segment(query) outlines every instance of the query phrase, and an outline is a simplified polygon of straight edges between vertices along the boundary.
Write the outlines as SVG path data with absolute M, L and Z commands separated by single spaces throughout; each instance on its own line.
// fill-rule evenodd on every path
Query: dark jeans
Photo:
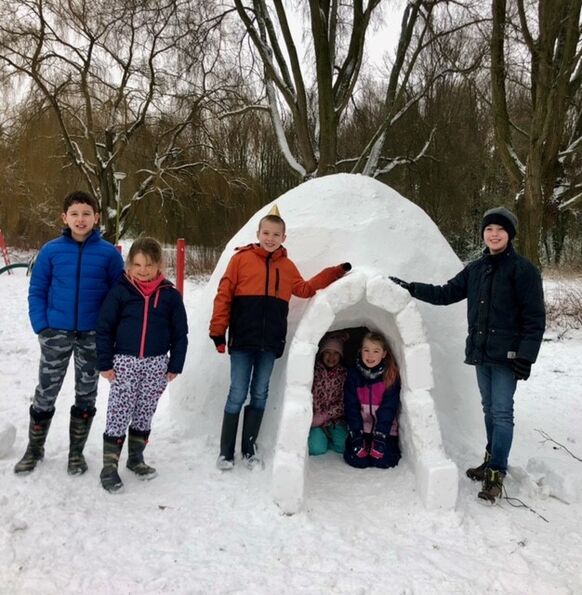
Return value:
M 252 409 L 264 410 L 268 394 L 269 382 L 275 360 L 275 353 L 270 351 L 254 350 L 232 350 L 230 354 L 231 362 L 231 383 L 224 412 L 235 414 L 240 412 L 245 402 L 250 389 L 250 405 Z
M 506 472 L 513 436 L 514 418 L 514 396 L 517 382 L 511 368 L 507 366 L 476 365 L 477 379 L 481 397 L 487 436 L 487 451 L 492 455 L 489 464 L 491 469 Z

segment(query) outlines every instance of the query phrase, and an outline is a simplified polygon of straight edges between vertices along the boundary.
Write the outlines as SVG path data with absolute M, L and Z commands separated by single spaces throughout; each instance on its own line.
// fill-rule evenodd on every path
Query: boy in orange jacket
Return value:
M 258 242 L 236 249 L 220 282 L 214 304 L 209 333 L 219 353 L 224 353 L 227 345 L 226 334 L 228 328 L 228 348 L 231 359 L 231 383 L 225 407 L 221 434 L 220 453 L 216 466 L 223 471 L 234 467 L 234 454 L 239 416 L 250 388 L 250 403 L 244 411 L 241 449 L 244 463 L 250 468 L 263 465 L 257 453 L 256 443 L 268 395 L 269 382 L 275 360 L 282 355 L 285 345 L 289 301 L 292 295 L 303 298 L 309 298 L 345 274 L 352 267 L 349 263 L 327 268 L 306 282 L 294 264 L 287 256 L 287 251 L 282 245 L 286 238 L 284 221 L 275 209 L 275 214 L 268 214 L 260 220 L 257 235 Z

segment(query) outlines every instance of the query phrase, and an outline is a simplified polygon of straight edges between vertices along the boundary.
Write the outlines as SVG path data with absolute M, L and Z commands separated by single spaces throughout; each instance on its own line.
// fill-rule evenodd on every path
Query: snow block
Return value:
M 405 391 L 401 394 L 402 410 L 400 417 L 402 449 L 415 472 L 418 491 L 426 508 L 431 509 L 453 509 L 456 503 L 458 488 L 458 470 L 455 464 L 446 457 L 443 446 L 441 434 L 432 397 L 428 391 Z
M 429 345 L 425 343 L 412 346 L 406 346 L 404 349 L 404 364 L 401 363 L 401 375 L 404 385 L 410 390 L 429 390 L 433 388 L 434 384 L 431 361 L 431 354 Z
M 426 451 L 438 450 L 444 454 L 440 429 L 432 397 L 427 391 L 403 391 L 401 398 L 402 408 L 401 417 L 407 449 L 414 453 L 415 458 L 421 458 Z
M 280 423 L 276 445 L 276 450 L 280 449 L 291 452 L 294 451 L 299 453 L 305 450 L 309 431 L 312 419 L 312 399 L 310 387 L 294 385 L 288 385 L 285 391 Z
M 352 271 L 317 294 L 314 300 L 315 303 L 320 297 L 324 297 L 330 306 L 335 315 L 342 310 L 362 300 L 364 296 L 366 287 L 366 277 L 363 273 Z
M 406 307 L 396 315 L 396 324 L 399 330 L 404 345 L 407 346 L 426 343 L 427 340 L 421 316 L 414 302 L 410 301 Z
M 309 343 L 295 339 L 291 344 L 287 366 L 287 376 L 289 384 L 297 384 L 307 387 L 310 392 L 313 381 L 314 363 L 318 350 L 318 344 Z
M 455 506 L 458 494 L 458 470 L 455 464 L 438 453 L 430 452 L 425 454 L 417 461 L 416 470 L 417 485 L 420 495 L 425 507 L 430 510 L 442 509 L 447 510 L 452 510 Z
M 306 449 L 303 450 L 303 455 L 299 452 L 288 452 L 278 449 L 274 458 L 273 467 L 273 476 L 275 480 L 272 483 L 272 496 L 275 503 L 284 513 L 290 515 L 299 512 L 303 501 L 306 465 Z
M 14 425 L 6 421 L 0 421 L 0 458 L 7 456 L 10 452 L 14 444 L 16 436 L 16 429 Z
M 386 277 L 376 275 L 369 279 L 367 285 L 367 299 L 369 303 L 378 307 L 392 314 L 397 314 L 407 306 L 411 300 L 409 293 L 393 283 Z
M 335 315 L 323 292 L 314 298 L 306 309 L 299 325 L 295 333 L 295 339 L 309 343 L 317 344 L 321 337 L 329 328 L 333 322 Z

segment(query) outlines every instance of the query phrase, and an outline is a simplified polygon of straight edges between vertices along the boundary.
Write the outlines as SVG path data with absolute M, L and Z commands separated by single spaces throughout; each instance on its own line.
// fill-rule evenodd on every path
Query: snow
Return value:
M 309 300 L 291 299 L 287 346 L 282 358 L 276 363 L 271 382 L 269 402 L 260 439 L 267 454 L 267 464 L 273 462 L 272 487 L 274 499 L 285 513 L 296 513 L 302 506 L 308 462 L 305 439 L 311 423 L 311 390 L 314 360 L 319 341 L 328 330 L 366 326 L 386 333 L 399 364 L 403 383 L 402 442 L 424 505 L 430 509 L 455 507 L 457 488 L 447 489 L 447 485 L 457 486 L 457 468 L 452 459 L 476 447 L 474 436 L 483 433 L 479 401 L 472 372 L 464 363 L 465 317 L 463 304 L 441 309 L 411 299 L 409 294 L 386 277 L 390 274 L 412 280 L 445 281 L 463 268 L 461 263 L 431 219 L 421 209 L 389 187 L 366 176 L 342 174 L 311 180 L 289 191 L 275 201 L 287 224 L 286 246 L 292 259 L 307 278 L 327 266 L 349 261 L 354 270 Z M 228 357 L 208 357 L 208 323 L 217 286 L 235 247 L 254 241 L 260 218 L 269 212 L 272 203 L 254 215 L 227 245 L 210 280 L 192 314 L 190 346 L 184 373 L 170 391 L 178 419 L 205 433 L 207 424 L 220 425 L 229 378 Z M 426 391 L 429 398 L 416 399 L 416 391 Z M 474 456 L 481 456 L 484 438 Z
M 0 378 L 0 428 L 12 423 L 18 431 L 14 445 L 0 460 L 0 592 L 12 594 L 112 593 L 363 594 L 371 593 L 438 594 L 472 594 L 491 593 L 541 595 L 582 593 L 581 553 L 582 549 L 582 464 L 536 431 L 541 430 L 582 457 L 580 390 L 582 382 L 582 331 L 548 331 L 530 381 L 520 382 L 516 397 L 516 431 L 507 486 L 508 495 L 526 502 L 535 513 L 504 500 L 493 506 L 477 501 L 477 486 L 460 473 L 455 510 L 429 511 L 423 505 L 409 460 L 390 471 L 350 469 L 335 452 L 311 459 L 305 473 L 305 493 L 301 512 L 289 517 L 272 501 L 270 467 L 250 472 L 241 465 L 224 475 L 214 468 L 220 429 L 211 416 L 202 414 L 195 432 L 190 411 L 185 411 L 183 423 L 174 416 L 175 405 L 164 396 L 155 418 L 146 460 L 158 468 L 158 478 L 142 483 L 121 467 L 126 490 L 115 496 L 103 492 L 99 482 L 108 383 L 100 383 L 96 418 L 86 449 L 89 471 L 80 477 L 67 476 L 68 417 L 73 391 L 72 368 L 65 381 L 46 446 L 46 458 L 29 477 L 17 477 L 11 470 L 25 449 L 29 402 L 35 388 L 39 349 L 26 315 L 27 277 L 0 275 L 0 352 L 4 363 Z M 200 311 L 204 286 L 187 281 L 185 299 L 192 318 Z M 475 435 L 471 449 L 450 455 L 461 471 L 477 461 L 480 437 Z M 209 343 L 205 357 L 214 364 L 220 361 Z M 214 396 L 222 408 L 224 393 Z

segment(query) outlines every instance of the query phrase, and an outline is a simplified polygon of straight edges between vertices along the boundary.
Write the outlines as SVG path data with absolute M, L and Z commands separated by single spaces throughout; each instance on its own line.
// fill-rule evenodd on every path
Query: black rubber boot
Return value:
M 258 436 L 262 421 L 264 410 L 259 409 L 255 409 L 250 406 L 246 406 L 244 410 L 243 427 L 241 448 L 243 457 L 243 462 L 250 468 L 263 465 L 262 460 L 257 452 L 256 441 Z
M 109 492 L 116 492 L 123 487 L 123 483 L 118 473 L 118 465 L 121 452 L 125 440 L 125 436 L 115 437 L 104 434 L 103 437 L 104 441 L 103 450 L 103 468 L 100 475 L 101 484 L 103 488 Z
M 148 441 L 150 431 L 141 431 L 130 428 L 128 434 L 128 459 L 126 464 L 127 468 L 143 479 L 147 480 L 152 479 L 157 475 L 156 469 L 148 465 L 144 461 L 143 453 Z
M 88 468 L 83 454 L 83 450 L 85 446 L 96 411 L 94 407 L 86 409 L 81 409 L 74 405 L 71 408 L 71 414 L 69 430 L 70 443 L 67 472 L 71 475 L 79 475 L 85 473 Z
M 471 480 L 483 482 L 485 478 L 485 469 L 486 469 L 491 457 L 490 453 L 487 450 L 485 453 L 484 460 L 482 464 L 474 468 L 470 468 L 466 470 L 466 474 Z
M 30 410 L 29 433 L 29 441 L 24 455 L 14 468 L 15 474 L 22 474 L 32 472 L 36 466 L 37 462 L 44 458 L 44 447 L 46 439 L 52 420 L 55 410 L 47 411 L 36 411 L 31 404 Z
M 239 419 L 240 413 L 233 414 L 226 412 L 224 414 L 221 433 L 220 448 L 220 454 L 217 461 L 217 468 L 224 470 L 229 470 L 233 468 L 234 464 L 234 453 Z
M 485 477 L 483 482 L 482 489 L 478 494 L 479 498 L 493 503 L 502 496 L 503 488 L 503 482 L 506 474 L 504 472 L 490 469 L 491 468 L 485 468 Z

